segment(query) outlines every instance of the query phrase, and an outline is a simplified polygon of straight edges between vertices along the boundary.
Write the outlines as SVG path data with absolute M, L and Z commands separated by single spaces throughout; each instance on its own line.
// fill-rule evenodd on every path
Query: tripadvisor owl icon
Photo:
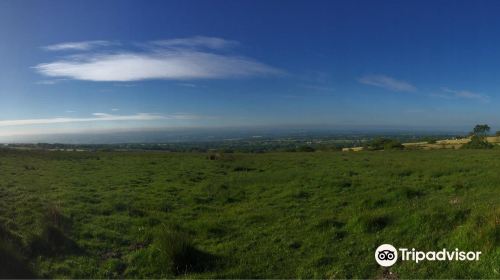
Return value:
M 398 258 L 398 254 L 397 249 L 393 246 L 389 244 L 383 244 L 378 247 L 375 252 L 375 259 L 379 265 L 386 267 L 392 266 L 396 262 Z

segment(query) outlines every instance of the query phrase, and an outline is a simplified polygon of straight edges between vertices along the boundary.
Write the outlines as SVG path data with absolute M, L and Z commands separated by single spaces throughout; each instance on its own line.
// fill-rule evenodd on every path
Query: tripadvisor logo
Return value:
M 482 252 L 478 251 L 461 251 L 457 248 L 451 251 L 444 249 L 437 251 L 419 251 L 414 248 L 410 249 L 402 248 L 397 249 L 393 246 L 389 244 L 383 244 L 378 247 L 375 252 L 375 259 L 379 265 L 386 267 L 394 265 L 397 262 L 399 254 L 401 261 L 413 261 L 418 264 L 421 261 L 478 261 Z
M 379 265 L 386 267 L 392 266 L 397 261 L 398 257 L 398 253 L 395 247 L 389 244 L 383 244 L 378 247 L 375 252 L 375 259 Z

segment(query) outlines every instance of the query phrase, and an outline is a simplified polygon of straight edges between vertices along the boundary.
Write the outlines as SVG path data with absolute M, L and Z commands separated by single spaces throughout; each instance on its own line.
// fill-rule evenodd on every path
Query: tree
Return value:
M 473 130 L 473 134 L 476 135 L 480 136 L 484 136 L 490 131 L 490 127 L 486 124 L 482 124 L 482 125 L 479 124 L 475 126 Z
M 472 132 L 471 133 L 471 141 L 463 145 L 462 148 L 467 149 L 488 149 L 493 148 L 493 144 L 489 143 L 486 139 L 486 134 L 490 131 L 490 127 L 486 124 L 480 125 L 479 124 L 474 127 Z
M 499 135 L 500 137 L 500 131 L 496 131 L 495 135 L 498 137 Z

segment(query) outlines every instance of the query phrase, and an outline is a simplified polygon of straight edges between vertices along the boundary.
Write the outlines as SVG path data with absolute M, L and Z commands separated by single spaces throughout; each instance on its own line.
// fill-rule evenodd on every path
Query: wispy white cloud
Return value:
M 444 87 L 443 86 L 440 93 L 435 93 L 430 96 L 448 99 L 473 99 L 485 102 L 489 102 L 490 98 L 488 95 L 486 95 L 469 91 L 465 90 L 455 90 Z
M 61 82 L 67 80 L 65 79 L 53 79 L 49 80 L 41 80 L 36 82 L 36 84 L 41 85 L 52 85 L 57 84 Z
M 152 44 L 159 46 L 167 47 L 172 48 L 182 48 L 180 49 L 189 48 L 200 48 L 219 49 L 223 49 L 235 46 L 239 44 L 237 41 L 222 39 L 222 38 L 199 36 L 194 36 L 196 37 L 184 38 L 171 39 L 165 40 L 153 41 Z
M 37 81 L 36 84 L 43 85 L 53 85 L 57 83 L 57 80 L 40 80 L 42 81 Z
M 78 80 L 97 81 L 135 81 L 151 79 L 171 79 L 178 80 L 201 79 L 234 78 L 261 75 L 273 75 L 280 74 L 279 70 L 247 58 L 226 56 L 199 52 L 184 52 L 174 53 L 166 51 L 161 53 L 149 54 L 125 53 L 106 55 L 90 55 L 78 60 L 66 60 L 37 65 L 35 70 L 44 75 L 54 77 L 65 77 Z
M 37 72 L 48 77 L 60 77 L 79 80 L 94 81 L 106 81 L 123 82 L 153 79 L 180 80 L 236 78 L 255 76 L 281 75 L 283 71 L 246 57 L 229 54 L 210 52 L 199 48 L 221 49 L 232 42 L 217 38 L 199 37 L 176 39 L 152 42 L 148 44 L 154 48 L 147 48 L 140 51 L 114 50 L 110 52 L 86 52 L 73 55 L 52 62 L 39 64 L 34 67 Z
M 117 43 L 113 42 L 101 40 L 95 40 L 93 41 L 70 42 L 66 42 L 47 46 L 43 47 L 45 50 L 54 51 L 64 51 L 68 50 L 79 51 L 86 51 L 99 47 L 104 47 L 114 45 Z
M 199 87 L 195 84 L 189 83 L 178 83 L 179 86 L 194 88 Z
M 125 83 L 115 83 L 114 86 L 119 87 L 127 87 L 125 88 L 135 87 L 136 85 L 137 84 Z
M 29 119 L 7 120 L 0 120 L 0 127 L 7 126 L 41 125 L 66 123 L 87 122 L 112 121 L 140 121 L 163 120 L 185 120 L 196 119 L 200 116 L 189 114 L 176 114 L 166 115 L 147 113 L 140 113 L 132 115 L 116 115 L 104 113 L 93 113 L 91 117 L 81 118 L 61 117 L 51 118 Z
M 115 112 L 120 110 L 118 109 L 120 108 L 112 108 L 111 111 L 115 111 Z
M 405 81 L 399 80 L 388 76 L 382 75 L 368 75 L 358 79 L 359 82 L 363 84 L 370 85 L 378 87 L 387 89 L 392 91 L 405 92 L 412 92 L 417 90 L 415 86 Z

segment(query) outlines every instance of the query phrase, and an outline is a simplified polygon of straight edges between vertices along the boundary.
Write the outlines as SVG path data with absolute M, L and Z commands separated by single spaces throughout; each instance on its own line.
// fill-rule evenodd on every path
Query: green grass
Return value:
M 234 154 L 209 159 L 206 154 L 178 153 L 104 152 L 100 153 L 0 151 L 0 277 L 103 278 L 151 278 L 174 277 L 209 278 L 368 278 L 382 277 L 388 273 L 377 265 L 374 259 L 374 248 L 383 243 L 422 250 L 438 250 L 442 248 L 483 251 L 479 262 L 398 262 L 389 270 L 402 278 L 500 278 L 500 150 L 486 150 L 385 151 L 351 153 L 329 152 L 302 153 Z M 10 264 L 4 267 L 4 260 L 9 260 Z

